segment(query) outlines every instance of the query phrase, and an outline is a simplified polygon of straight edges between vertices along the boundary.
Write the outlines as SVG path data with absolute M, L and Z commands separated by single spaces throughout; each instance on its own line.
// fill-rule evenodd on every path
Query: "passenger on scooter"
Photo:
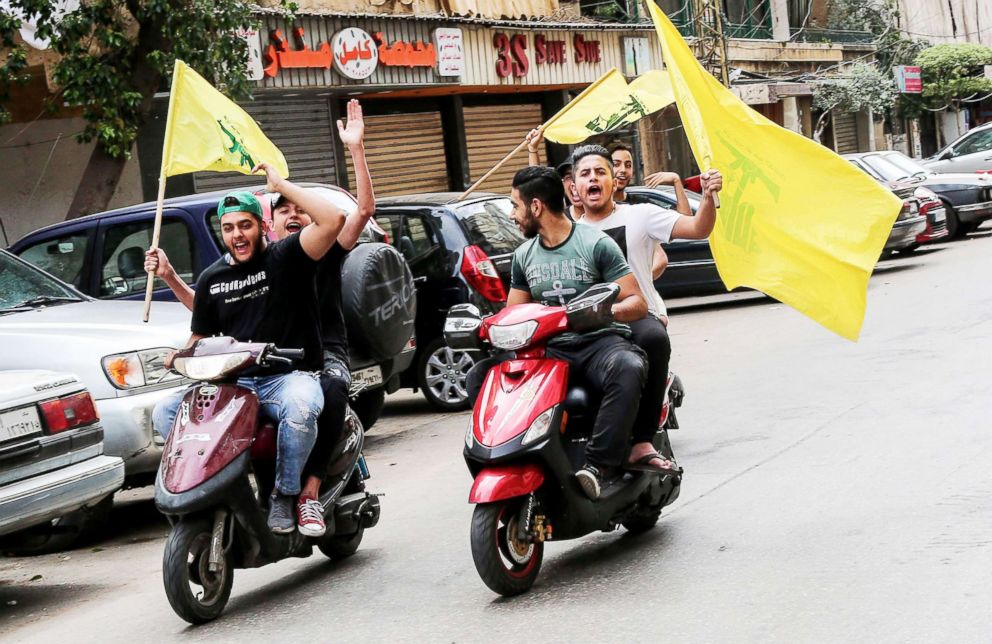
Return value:
M 654 253 L 659 243 L 666 243 L 673 239 L 705 239 L 714 228 L 716 216 L 714 195 L 722 189 L 722 177 L 718 171 L 712 170 L 702 175 L 703 198 L 695 216 L 688 216 L 651 204 L 630 205 L 614 202 L 614 164 L 608 151 L 600 146 L 591 145 L 578 148 L 573 154 L 576 189 L 583 206 L 583 214 L 578 222 L 603 232 L 617 242 L 633 273 L 648 304 L 649 315 L 630 324 L 633 342 L 644 350 L 648 357 L 647 383 L 634 426 L 629 468 L 653 471 L 677 470 L 675 463 L 661 457 L 653 446 L 652 439 L 657 429 L 663 406 L 671 352 L 671 344 L 665 327 L 660 320 L 665 311 L 660 297 L 653 285 L 652 268 Z
M 351 380 L 346 329 L 342 307 L 341 267 L 345 256 L 353 248 L 375 208 L 374 193 L 364 151 L 364 122 L 361 107 L 357 99 L 348 103 L 348 125 L 339 124 L 339 135 L 348 148 L 356 171 L 358 210 L 349 216 L 335 243 L 320 262 L 316 278 L 320 311 L 324 363 L 320 375 L 320 383 L 324 396 L 323 409 L 318 419 L 318 434 L 303 471 L 304 480 L 300 497 L 298 523 L 300 531 L 309 536 L 321 536 L 326 528 L 318 499 L 331 452 L 342 436 Z M 271 229 L 278 241 L 300 231 L 312 222 L 310 215 L 298 204 L 281 193 L 273 203 Z M 195 291 L 180 278 L 161 249 L 146 252 L 145 271 L 151 271 L 164 280 L 179 300 L 191 310 Z
M 255 170 L 265 170 L 268 190 L 285 195 L 310 213 L 313 222 L 299 233 L 269 244 L 263 232 L 261 204 L 251 192 L 239 191 L 226 195 L 218 205 L 222 236 L 229 253 L 201 273 L 193 305 L 192 334 L 187 346 L 204 337 L 226 335 L 241 341 L 270 342 L 281 348 L 303 348 L 305 357 L 287 373 L 238 379 L 240 384 L 257 392 L 263 411 L 278 420 L 276 478 L 267 522 L 272 532 L 287 533 L 295 530 L 294 502 L 301 489 L 301 473 L 317 436 L 317 419 L 323 408 L 323 394 L 317 379 L 323 363 L 318 303 L 314 280 L 319 263 L 334 244 L 345 223 L 345 213 L 325 199 L 282 178 L 269 164 L 261 163 Z M 155 430 L 165 437 L 173 426 L 183 392 L 159 401 L 152 414 Z M 304 511 L 305 499 L 295 507 L 298 515 Z
M 567 361 L 576 376 L 602 397 L 591 438 L 586 447 L 586 464 L 575 474 L 583 490 L 592 499 L 597 499 L 606 483 L 620 474 L 646 375 L 646 365 L 642 354 L 626 339 L 630 330 L 624 323 L 643 318 L 648 309 L 636 280 L 614 241 L 591 227 L 574 224 L 564 214 L 565 193 L 559 175 L 549 167 L 531 166 L 517 172 L 512 183 L 512 217 L 528 241 L 517 248 L 513 258 L 508 306 L 532 302 L 555 306 L 564 305 L 596 284 L 615 282 L 622 289 L 612 311 L 617 322 L 611 327 L 583 334 L 565 333 L 548 344 L 548 355 Z

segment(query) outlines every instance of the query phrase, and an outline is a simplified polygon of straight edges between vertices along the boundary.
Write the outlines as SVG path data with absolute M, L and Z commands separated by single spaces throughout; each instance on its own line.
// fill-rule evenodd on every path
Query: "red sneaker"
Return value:
M 324 535 L 326 528 L 323 516 L 323 507 L 317 499 L 307 496 L 300 496 L 298 500 L 296 508 L 298 529 L 302 535 L 312 537 L 319 537 Z

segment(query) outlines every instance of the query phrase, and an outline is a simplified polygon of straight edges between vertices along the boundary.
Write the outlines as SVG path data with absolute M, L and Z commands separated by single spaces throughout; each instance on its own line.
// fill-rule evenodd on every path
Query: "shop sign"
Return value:
M 297 27 L 293 31 L 297 49 L 290 49 L 286 40 L 281 30 L 277 29 L 270 32 L 270 43 L 266 49 L 265 56 L 268 62 L 264 68 L 264 76 L 275 77 L 281 69 L 318 68 L 329 69 L 332 65 L 332 59 L 331 46 L 324 41 L 317 50 L 312 50 L 304 41 L 304 31 L 303 27 Z
M 918 66 L 894 66 L 893 71 L 897 84 L 899 92 L 904 93 L 922 93 L 922 85 L 921 68 Z
M 254 28 L 242 28 L 237 31 L 238 36 L 245 40 L 247 49 L 246 79 L 253 81 L 263 80 L 264 75 L 261 50 L 261 44 L 259 31 Z
M 501 78 L 526 76 L 530 69 L 531 63 L 528 53 L 528 37 L 524 34 L 507 35 L 503 32 L 496 32 L 493 37 L 493 45 L 497 52 L 497 58 L 495 66 L 497 76 Z M 534 45 L 534 60 L 536 64 L 562 64 L 566 62 L 565 41 L 549 40 L 542 35 L 536 35 Z M 602 52 L 599 40 L 587 40 L 580 34 L 576 34 L 572 41 L 573 48 L 572 52 L 574 63 L 579 64 L 587 63 L 592 64 L 601 62 Z
M 465 72 L 465 56 L 463 35 L 461 29 L 455 28 L 437 28 L 434 33 L 435 49 L 437 53 L 437 75 L 442 76 L 462 76 Z
M 349 79 L 360 80 L 367 78 L 376 70 L 379 60 L 379 52 L 372 37 L 364 30 L 354 27 L 350 27 L 337 32 L 332 38 L 330 44 L 334 68 L 342 75 Z
M 380 63 L 387 66 L 424 67 L 434 67 L 436 60 L 436 51 L 433 43 L 426 44 L 420 40 L 415 43 L 398 40 L 390 46 L 382 32 L 376 32 L 373 37 L 378 45 L 378 58 Z
M 649 41 L 647 38 L 635 37 L 622 38 L 624 55 L 624 67 L 623 71 L 625 76 L 632 77 L 638 76 L 652 69 L 650 56 Z

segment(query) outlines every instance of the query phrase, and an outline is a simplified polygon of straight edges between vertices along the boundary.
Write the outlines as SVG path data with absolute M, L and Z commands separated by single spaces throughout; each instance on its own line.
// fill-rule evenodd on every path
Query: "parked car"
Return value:
M 103 455 L 103 429 L 93 400 L 83 384 L 74 375 L 42 370 L 0 370 L 0 538 L 0 549 L 25 554 L 66 548 L 96 531 L 103 524 L 115 493 L 124 482 L 124 464 L 120 457 Z
M 150 324 L 141 323 L 142 303 L 133 301 L 99 301 L 82 294 L 78 290 L 8 252 L 0 251 L 0 370 L 44 369 L 75 374 L 93 396 L 103 427 L 105 453 L 124 459 L 126 486 L 151 484 L 161 456 L 161 443 L 152 436 L 151 413 L 157 401 L 184 385 L 178 376 L 166 370 L 163 361 L 168 352 L 183 345 L 189 337 L 190 314 L 181 304 L 164 302 L 154 305 Z
M 728 292 L 718 273 L 707 238 L 702 240 L 675 240 L 663 246 L 669 258 L 669 265 L 659 279 L 655 280 L 655 287 L 664 298 Z M 650 203 L 666 208 L 674 209 L 677 201 L 674 189 L 666 186 L 653 189 L 639 186 L 633 186 L 626 189 L 628 203 Z M 686 191 L 692 212 L 695 213 L 702 199 L 702 194 Z
M 370 243 L 386 239 L 381 229 L 370 221 L 357 247 L 350 252 L 342 268 L 343 303 L 348 330 L 353 385 L 366 387 L 351 403 L 366 429 L 372 426 L 381 412 L 386 394 L 399 388 L 399 374 L 414 358 L 413 328 L 415 299 L 412 277 L 401 256 L 386 244 Z M 143 300 L 145 289 L 144 252 L 150 245 L 156 203 L 150 202 L 63 222 L 32 232 L 12 245 L 11 251 L 71 284 L 87 295 L 106 300 Z M 201 272 L 225 253 L 215 206 L 227 191 L 219 191 L 169 199 L 164 205 L 160 245 L 183 280 L 194 287 Z M 320 184 L 301 184 L 319 192 L 349 213 L 358 207 L 353 195 L 337 187 Z M 155 280 L 154 300 L 175 300 L 174 295 L 162 280 Z M 267 219 L 271 199 L 261 199 Z M 265 187 L 248 188 L 260 194 Z
M 973 173 L 938 173 L 897 151 L 878 152 L 844 155 L 853 163 L 878 180 L 899 182 L 922 187 L 934 192 L 941 201 L 946 213 L 946 229 L 951 237 L 961 236 L 986 220 L 992 219 L 992 176 Z
M 992 123 L 988 123 L 973 128 L 934 155 L 922 161 L 923 165 L 938 173 L 957 173 L 992 172 Z
M 935 195 L 927 189 L 905 181 L 884 179 L 868 169 L 860 160 L 852 157 L 854 155 L 843 155 L 846 159 L 891 191 L 904 203 L 892 228 L 881 255 L 882 260 L 891 257 L 893 252 L 909 252 L 918 247 L 918 238 L 926 233 L 928 226 L 927 215 L 921 211 L 921 202 L 929 203 L 932 208 Z M 936 225 L 937 214 L 933 214 L 934 222 Z
M 378 199 L 375 219 L 388 235 L 390 241 L 405 257 L 415 277 L 417 298 L 416 334 L 418 345 L 412 367 L 401 374 L 401 386 L 419 389 L 431 404 L 441 410 L 465 409 L 468 405 L 464 379 L 475 362 L 472 354 L 447 348 L 443 338 L 443 326 L 448 309 L 455 304 L 473 303 L 485 314 L 498 312 L 505 304 L 509 286 L 512 252 L 525 240 L 510 217 L 512 203 L 506 196 L 476 192 L 468 199 L 455 203 L 459 193 L 431 193 Z

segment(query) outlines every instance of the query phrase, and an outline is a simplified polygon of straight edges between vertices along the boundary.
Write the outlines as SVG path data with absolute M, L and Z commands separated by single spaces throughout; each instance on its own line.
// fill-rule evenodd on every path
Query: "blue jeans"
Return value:
M 317 419 L 323 409 L 323 393 L 316 373 L 295 371 L 288 374 L 260 377 L 238 378 L 237 384 L 256 393 L 263 412 L 278 421 L 276 473 L 275 490 L 284 495 L 298 495 L 301 489 L 301 477 L 303 468 L 317 437 Z M 186 392 L 182 391 L 159 401 L 153 412 L 153 424 L 156 432 L 167 438 L 173 426 L 179 405 Z

